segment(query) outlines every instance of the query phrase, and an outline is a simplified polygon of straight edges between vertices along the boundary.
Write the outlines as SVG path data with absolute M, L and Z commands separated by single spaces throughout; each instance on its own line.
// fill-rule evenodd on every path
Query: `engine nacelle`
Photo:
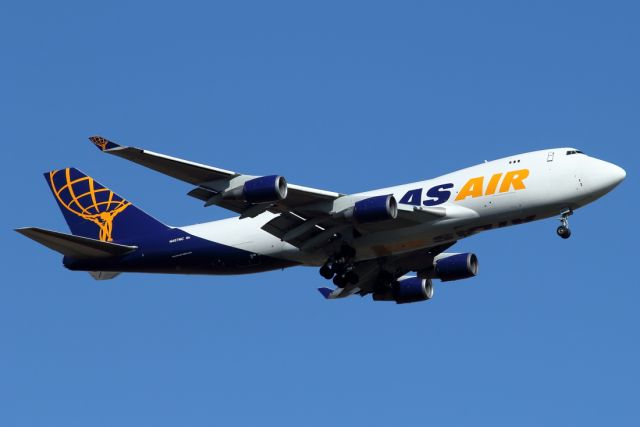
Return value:
M 461 253 L 459 254 L 443 254 L 439 257 L 437 257 L 434 265 L 435 269 L 435 277 L 444 282 L 468 278 L 478 275 L 478 260 L 476 255 L 472 253 Z
M 428 300 L 432 298 L 434 293 L 433 285 L 430 279 L 423 279 L 416 277 L 400 279 L 388 292 L 380 293 L 374 293 L 372 296 L 375 301 L 394 301 L 399 304 L 416 302 Z
M 335 215 L 359 223 L 367 223 L 378 222 L 397 218 L 398 211 L 397 202 L 393 195 L 384 195 L 382 196 L 375 196 L 358 201 L 351 207 Z
M 286 198 L 288 190 L 287 183 L 284 177 L 276 175 L 269 175 L 271 176 L 266 176 L 255 178 L 245 182 L 242 188 L 242 198 L 249 203 L 262 203 L 279 201 Z

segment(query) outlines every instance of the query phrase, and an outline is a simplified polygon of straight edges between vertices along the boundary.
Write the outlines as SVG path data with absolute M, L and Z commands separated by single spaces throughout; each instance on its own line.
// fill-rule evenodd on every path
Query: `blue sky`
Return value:
M 130 426 L 301 425 L 440 426 L 639 425 L 638 394 L 640 355 L 637 264 L 637 178 L 640 131 L 640 35 L 638 2 L 230 2 L 136 2 L 16 2 L 0 6 L 0 107 L 3 156 L 2 265 L 4 273 L 0 293 L 0 424 L 8 426 Z M 97 132 L 119 142 L 248 173 L 285 175 L 291 182 L 348 193 L 428 178 L 489 159 L 553 146 L 572 146 L 626 168 L 629 177 L 617 190 L 571 217 L 573 237 L 564 242 L 555 235 L 556 221 L 550 220 L 490 232 L 460 242 L 456 248 L 480 255 L 481 275 L 471 280 L 437 285 L 434 301 L 402 307 L 358 298 L 325 302 L 314 288 L 324 283 L 315 270 L 302 268 L 242 277 L 199 277 L 124 275 L 110 282 L 96 283 L 87 274 L 65 271 L 58 256 L 12 231 L 15 227 L 31 225 L 68 230 L 40 173 L 65 166 L 76 166 L 162 220 L 175 226 L 227 217 L 229 213 L 187 197 L 188 185 L 98 152 L 85 138 Z

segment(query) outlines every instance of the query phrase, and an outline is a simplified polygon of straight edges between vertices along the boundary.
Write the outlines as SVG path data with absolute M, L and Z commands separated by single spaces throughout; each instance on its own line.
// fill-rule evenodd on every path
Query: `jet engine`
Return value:
M 397 218 L 398 212 L 397 200 L 391 195 L 384 195 L 382 196 L 375 196 L 358 201 L 351 207 L 341 212 L 337 216 L 360 223 L 370 223 L 393 219 Z
M 472 253 L 462 253 L 458 254 L 442 254 L 435 259 L 434 266 L 434 276 L 444 282 L 469 278 L 477 275 L 478 269 L 478 260 L 476 255 Z
M 288 190 L 287 183 L 284 177 L 276 175 L 270 175 L 251 179 L 247 181 L 242 185 L 222 192 L 214 196 L 208 200 L 206 206 L 217 203 L 221 200 L 243 200 L 252 204 L 275 202 L 286 198 Z
M 373 293 L 372 297 L 376 301 L 394 301 L 399 304 L 416 302 L 428 300 L 433 297 L 434 290 L 433 285 L 430 279 L 424 279 L 416 277 L 411 277 L 407 278 L 401 278 L 396 283 L 392 284 L 391 289 L 385 292 L 381 292 Z
M 242 191 L 243 197 L 248 203 L 262 203 L 278 201 L 286 198 L 288 190 L 286 181 L 284 177 L 276 175 L 271 175 L 252 179 L 244 183 Z

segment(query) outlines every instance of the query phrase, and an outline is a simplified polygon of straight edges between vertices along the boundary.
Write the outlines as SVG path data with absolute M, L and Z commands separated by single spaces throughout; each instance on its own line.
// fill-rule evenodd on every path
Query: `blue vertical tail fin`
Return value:
M 75 235 L 97 239 L 108 242 L 130 242 L 137 236 L 164 231 L 169 227 L 139 209 L 131 203 L 75 168 L 50 171 L 44 174 L 46 180 L 51 189 L 71 231 Z

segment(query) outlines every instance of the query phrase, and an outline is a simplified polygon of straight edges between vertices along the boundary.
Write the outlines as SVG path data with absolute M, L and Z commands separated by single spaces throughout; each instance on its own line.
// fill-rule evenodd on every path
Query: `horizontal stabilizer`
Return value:
M 106 242 L 94 239 L 47 230 L 35 227 L 16 228 L 16 231 L 37 242 L 45 246 L 66 256 L 78 259 L 99 258 L 103 258 L 123 255 L 135 251 L 137 247 Z

